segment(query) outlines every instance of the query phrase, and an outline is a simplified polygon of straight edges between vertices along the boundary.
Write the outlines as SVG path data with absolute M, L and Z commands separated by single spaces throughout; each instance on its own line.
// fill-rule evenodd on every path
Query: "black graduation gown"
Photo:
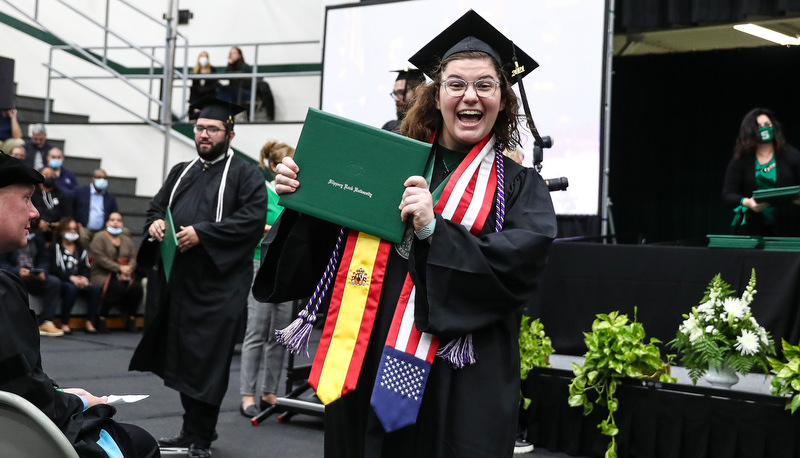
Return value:
M 506 215 L 503 232 L 494 233 L 494 211 L 490 215 L 479 237 L 474 237 L 462 226 L 444 219 L 439 215 L 431 244 L 414 239 L 411 255 L 407 261 L 391 250 L 375 322 L 356 389 L 325 407 L 325 457 L 495 457 L 512 455 L 516 432 L 520 387 L 517 310 L 530 300 L 545 264 L 547 251 L 556 233 L 556 221 L 549 193 L 541 177 L 532 169 L 523 168 L 506 157 L 504 184 L 506 200 Z M 422 403 L 417 424 L 386 435 L 369 402 L 380 358 L 404 278 L 409 271 L 417 286 L 415 323 L 419 330 L 437 334 L 444 344 L 450 339 L 472 333 L 477 363 L 456 371 L 440 358 L 435 358 Z M 338 233 L 338 228 L 329 223 L 287 210 L 270 232 L 262 262 L 253 290 L 257 300 L 279 301 L 310 296 L 323 272 Z
M 104 451 L 96 442 L 102 428 L 111 435 L 126 457 L 136 456 L 135 446 L 121 425 L 110 419 L 117 412 L 114 407 L 106 404 L 96 405 L 84 411 L 81 399 L 77 396 L 56 390 L 58 386 L 42 369 L 38 328 L 33 314 L 29 308 L 27 291 L 19 278 L 0 270 L 0 389 L 22 396 L 42 411 L 60 429 L 82 457 L 107 457 Z
M 206 170 L 199 160 L 182 179 L 173 199 L 171 210 L 177 232 L 181 226 L 193 226 L 201 243 L 184 253 L 176 252 L 169 282 L 165 281 L 159 258 L 155 275 L 148 276 L 148 297 L 158 301 L 155 311 L 131 360 L 130 370 L 151 371 L 164 379 L 165 385 L 191 397 L 215 405 L 220 405 L 226 391 L 238 323 L 246 309 L 246 302 L 252 278 L 252 248 L 262 237 L 266 218 L 267 196 L 263 176 L 255 165 L 234 156 L 230 166 L 225 193 L 223 215 L 220 222 L 215 222 L 218 192 L 226 160 L 215 163 Z M 153 199 L 148 210 L 145 231 L 153 221 L 164 218 L 174 184 L 188 163 L 181 163 L 173 168 L 161 189 Z

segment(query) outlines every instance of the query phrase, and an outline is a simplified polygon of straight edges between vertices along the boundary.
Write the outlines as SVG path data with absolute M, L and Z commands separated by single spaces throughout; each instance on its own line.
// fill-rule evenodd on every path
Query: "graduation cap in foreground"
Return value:
M 6 154 L 0 151 L 0 188 L 21 183 L 36 184 L 45 182 L 43 176 L 32 168 L 28 166 L 22 161 Z
M 234 125 L 234 117 L 247 109 L 231 102 L 221 100 L 214 97 L 207 96 L 190 106 L 190 110 L 200 110 L 198 118 L 204 118 L 218 120 L 230 125 Z
M 418 69 L 410 68 L 399 70 L 394 70 L 390 71 L 398 73 L 397 77 L 395 81 L 407 80 L 412 82 L 421 83 L 425 82 L 425 77 L 422 71 Z
M 538 63 L 476 12 L 470 9 L 409 59 L 410 62 L 422 70 L 429 78 L 434 79 L 441 61 L 457 53 L 472 51 L 482 52 L 492 57 L 498 64 L 512 84 L 519 83 L 519 91 L 529 127 L 537 145 L 544 148 L 543 142 L 533 122 L 522 82 L 522 78 L 538 67 Z

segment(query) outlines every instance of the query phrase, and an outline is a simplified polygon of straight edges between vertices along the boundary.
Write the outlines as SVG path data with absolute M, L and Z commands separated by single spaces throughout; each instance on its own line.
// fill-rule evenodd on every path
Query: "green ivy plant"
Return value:
M 549 357 L 554 351 L 551 340 L 545 333 L 544 326 L 538 318 L 532 321 L 528 317 L 523 315 L 519 335 L 520 363 L 520 374 L 522 380 L 526 380 L 530 371 L 534 367 L 550 367 Z M 531 403 L 531 399 L 523 397 L 523 406 L 526 410 Z
M 608 416 L 597 425 L 603 435 L 610 436 L 611 440 L 605 454 L 605 458 L 617 458 L 616 436 L 619 430 L 615 423 L 614 414 L 618 409 L 618 401 L 616 391 L 623 378 L 643 378 L 675 383 L 676 379 L 669 375 L 669 364 L 662 361 L 660 351 L 656 344 L 662 343 L 657 339 L 651 338 L 649 343 L 644 343 L 645 332 L 642 324 L 635 321 L 631 322 L 626 315 L 615 311 L 609 314 L 599 314 L 593 323 L 591 332 L 584 333 L 587 350 L 583 366 L 571 362 L 575 376 L 569 386 L 569 405 L 575 407 L 583 407 L 583 415 L 588 415 L 594 410 L 594 404 L 603 405 L 607 408 Z
M 787 396 L 790 398 L 786 405 L 786 409 L 791 411 L 792 415 L 800 406 L 800 345 L 796 346 L 792 346 L 784 339 L 782 339 L 782 348 L 783 354 L 788 362 L 784 363 L 777 359 L 771 357 L 767 357 L 773 376 L 771 380 L 771 394 L 778 396 Z

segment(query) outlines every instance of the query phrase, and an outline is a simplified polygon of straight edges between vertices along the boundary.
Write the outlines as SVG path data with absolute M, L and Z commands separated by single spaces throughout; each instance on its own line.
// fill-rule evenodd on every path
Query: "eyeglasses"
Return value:
M 195 134 L 201 134 L 205 131 L 211 136 L 218 134 L 220 132 L 225 130 L 224 128 L 220 128 L 215 126 L 208 126 L 194 125 L 193 130 Z
M 448 78 L 442 81 L 442 82 L 448 95 L 455 97 L 460 97 L 464 96 L 469 85 L 472 84 L 477 95 L 484 98 L 493 96 L 500 82 L 490 78 L 484 78 L 473 81 L 467 81 L 460 78 Z
M 390 97 L 391 97 L 395 100 L 404 100 L 408 89 L 406 89 L 401 92 L 393 91 L 389 93 Z

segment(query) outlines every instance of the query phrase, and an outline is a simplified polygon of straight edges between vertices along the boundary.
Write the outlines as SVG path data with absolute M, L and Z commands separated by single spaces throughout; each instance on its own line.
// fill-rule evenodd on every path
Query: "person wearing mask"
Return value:
M 540 174 L 502 155 L 502 150 L 519 145 L 519 100 L 511 87 L 537 67 L 536 62 L 471 9 L 408 60 L 432 79 L 432 84 L 416 89 L 414 101 L 401 126 L 402 135 L 431 143 L 429 166 L 422 175 L 403 178 L 405 190 L 398 198 L 399 219 L 410 225 L 403 243 L 393 244 L 286 208 L 265 240 L 266 248 L 253 290 L 255 299 L 272 302 L 311 296 L 319 285 L 332 284 L 323 297 L 329 310 L 309 380 L 325 407 L 325 456 L 438 457 L 509 457 L 514 451 L 520 391 L 518 330 L 520 309 L 528 304 L 544 271 L 548 251 L 556 232 L 556 219 L 548 190 Z M 276 192 L 282 196 L 303 187 L 303 172 L 291 158 L 285 158 L 276 170 Z M 315 318 L 311 303 L 281 335 L 281 339 L 294 345 Z
M 106 172 L 102 169 L 94 170 L 91 184 L 79 187 L 74 191 L 73 200 L 73 214 L 79 226 L 79 232 L 81 236 L 81 243 L 88 247 L 95 233 L 104 230 L 106 221 L 111 214 L 119 211 L 118 205 L 115 196 L 107 190 L 109 184 Z
M 0 110 L 0 150 L 6 152 L 11 150 L 15 146 L 23 146 L 24 144 L 22 130 L 19 122 L 16 108 L 9 108 L 11 109 Z
M 197 157 L 191 161 L 175 165 L 150 204 L 144 229 L 154 243 L 164 241 L 168 208 L 171 215 L 178 244 L 172 260 L 170 278 L 166 278 L 161 259 L 148 273 L 148 297 L 157 301 L 157 305 L 147 308 L 161 312 L 152 318 L 131 360 L 129 369 L 153 372 L 164 380 L 165 385 L 178 391 L 184 411 L 182 428 L 176 436 L 158 439 L 161 445 L 167 447 L 189 447 L 189 457 L 204 458 L 210 456 L 211 442 L 216 439 L 216 426 L 222 401 L 227 389 L 238 325 L 246 312 L 247 296 L 252 278 L 252 250 L 263 235 L 268 200 L 263 175 L 256 166 L 236 156 L 230 146 L 234 136 L 234 117 L 245 108 L 218 99 L 206 98 L 194 106 L 201 110 L 194 128 Z
M 724 204 L 735 211 L 731 229 L 735 234 L 765 236 L 800 236 L 800 198 L 785 205 L 771 207 L 768 203 L 756 202 L 753 198 L 753 191 L 800 185 L 800 152 L 786 141 L 781 124 L 772 111 L 764 108 L 754 108 L 746 114 L 741 123 L 732 158 L 727 167 L 724 180 L 722 195 Z
M 405 69 L 396 71 L 398 75 L 394 83 L 393 89 L 390 95 L 395 102 L 397 119 L 386 122 L 382 127 L 382 129 L 398 133 L 400 132 L 400 126 L 408 110 L 412 104 L 415 90 L 418 86 L 425 84 L 425 76 L 419 69 Z
M 292 321 L 292 301 L 276 303 L 262 303 L 256 300 L 250 291 L 247 302 L 247 322 L 241 355 L 240 390 L 241 398 L 240 413 L 247 418 L 255 417 L 259 412 L 276 403 L 279 384 L 286 349 L 277 341 L 274 331 L 286 327 Z M 282 142 L 269 141 L 262 147 L 259 166 L 263 168 L 268 167 L 274 177 L 276 167 L 284 157 L 292 157 L 295 149 Z M 266 183 L 268 193 L 267 216 L 264 235 L 268 233 L 283 209 L 277 202 L 279 198 L 274 189 L 275 184 L 274 180 Z M 256 247 L 253 260 L 254 274 L 260 266 L 261 242 Z M 258 405 L 254 401 L 258 387 L 260 397 Z M 263 377 L 259 380 L 259 375 L 263 370 Z
M 0 295 L 2 302 L 0 309 L 0 361 L 5 363 L 0 374 L 0 389 L 23 397 L 46 415 L 72 444 L 80 457 L 106 457 L 155 458 L 161 455 L 154 438 L 142 428 L 113 421 L 116 409 L 108 403 L 107 396 L 96 396 L 81 388 L 62 388 L 44 372 L 40 347 L 40 338 L 36 333 L 36 323 L 30 313 L 25 284 L 13 275 L 0 270 Z M 38 218 L 38 212 L 31 202 L 34 186 L 43 182 L 42 176 L 19 160 L 0 153 L 0 227 L 0 255 L 22 249 L 28 242 L 27 236 L 32 229 L 31 220 Z
M 87 306 L 85 328 L 86 332 L 93 334 L 97 332 L 94 326 L 100 308 L 101 288 L 89 280 L 91 269 L 88 252 L 79 241 L 78 225 L 72 217 L 64 217 L 53 232 L 53 241 L 50 245 L 50 272 L 61 280 L 60 296 L 61 300 L 61 329 L 66 335 L 71 333 L 70 322 L 72 309 L 78 296 L 85 297 Z
M 47 165 L 55 171 L 56 177 L 56 184 L 61 191 L 69 193 L 72 193 L 78 185 L 78 181 L 76 175 L 70 170 L 64 167 L 64 155 L 62 149 L 55 147 L 49 150 L 47 158 Z
M 189 100 L 189 104 L 191 105 L 208 96 L 215 97 L 221 85 L 218 79 L 212 78 L 208 79 L 192 79 L 191 84 Z M 210 65 L 209 54 L 205 51 L 201 51 L 198 55 L 197 61 L 192 70 L 192 74 L 198 75 L 203 74 L 212 74 L 216 73 L 216 69 Z M 198 110 L 189 110 L 189 119 L 192 120 L 196 119 L 199 112 Z
M 41 169 L 40 172 L 44 178 L 44 183 L 40 184 L 32 198 L 34 205 L 40 213 L 38 227 L 45 239 L 48 243 L 52 241 L 53 232 L 58 226 L 61 219 L 65 217 L 71 217 L 73 212 L 71 196 L 67 193 L 61 191 L 56 185 L 56 175 L 54 170 L 49 166 Z
M 98 332 L 108 333 L 107 318 L 112 307 L 118 306 L 125 323 L 125 329 L 130 332 L 137 332 L 136 314 L 143 297 L 143 289 L 140 278 L 135 275 L 136 261 L 136 250 L 131 239 L 123 233 L 123 222 L 121 213 L 115 212 L 110 214 L 105 224 L 105 230 L 96 234 L 92 239 L 89 250 L 92 257 L 90 278 L 93 283 L 101 287 L 102 304 L 98 318 L 94 324 Z
M 26 154 L 25 163 L 36 170 L 40 170 L 46 163 L 47 153 L 54 147 L 47 140 L 47 132 L 45 127 L 42 123 L 30 124 L 29 131 L 31 137 L 30 141 L 27 141 L 24 146 Z

